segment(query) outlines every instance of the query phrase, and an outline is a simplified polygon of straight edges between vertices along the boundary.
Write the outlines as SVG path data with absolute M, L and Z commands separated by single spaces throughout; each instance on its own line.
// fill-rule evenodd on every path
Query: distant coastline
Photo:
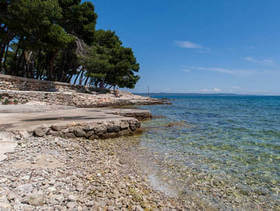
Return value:
M 153 92 L 148 94 L 144 92 L 131 92 L 136 95 L 141 95 L 148 96 L 148 95 L 152 96 L 157 95 L 174 96 L 280 96 L 280 94 L 250 94 L 232 93 L 190 93 L 179 93 L 173 92 L 175 93 L 167 92 Z

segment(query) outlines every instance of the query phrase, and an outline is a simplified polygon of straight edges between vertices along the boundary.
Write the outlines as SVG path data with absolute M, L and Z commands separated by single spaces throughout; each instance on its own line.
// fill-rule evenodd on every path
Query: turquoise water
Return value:
M 221 208 L 236 207 L 280 209 L 280 97 L 264 96 L 197 96 L 185 95 L 173 96 L 155 95 L 152 97 L 168 97 L 173 105 L 142 106 L 145 108 L 151 110 L 153 115 L 160 117 L 143 123 L 146 132 L 140 138 L 140 146 L 155 156 L 157 161 L 153 163 L 158 169 L 157 176 L 175 189 L 181 196 L 202 199 L 209 206 Z

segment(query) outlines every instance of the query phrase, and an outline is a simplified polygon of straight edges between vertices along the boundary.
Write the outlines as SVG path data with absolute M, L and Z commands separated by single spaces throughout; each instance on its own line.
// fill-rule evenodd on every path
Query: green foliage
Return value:
M 132 49 L 123 47 L 121 42 L 118 37 L 114 32 L 110 31 L 99 30 L 95 34 L 95 45 L 88 49 L 88 54 L 80 59 L 83 65 L 87 71 L 87 76 L 91 77 L 94 85 L 102 87 L 108 85 L 115 87 L 117 86 L 122 88 L 126 87 L 129 88 L 133 88 L 139 79 L 139 76 L 135 75 L 135 72 L 138 72 L 139 66 L 133 53 Z
M 97 87 L 124 87 L 133 88 L 140 77 L 134 74 L 139 71 L 139 65 L 134 57 L 132 49 L 124 47 L 118 36 L 114 32 L 101 30 L 95 31 L 97 15 L 94 11 L 94 5 L 90 2 L 81 2 L 81 0 L 0 0 L 0 71 L 8 74 L 46 80 L 54 80 L 66 82 L 76 81 L 80 78 L 80 84 L 91 85 Z
M 9 98 L 5 98 L 2 104 L 5 105 L 7 105 L 11 102 L 7 99 Z

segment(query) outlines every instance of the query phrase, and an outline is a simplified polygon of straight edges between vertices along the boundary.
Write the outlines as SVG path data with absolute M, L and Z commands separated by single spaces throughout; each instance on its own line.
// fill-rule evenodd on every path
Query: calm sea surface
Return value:
M 148 152 L 145 156 L 146 162 L 142 162 L 147 168 L 151 168 L 151 180 L 163 183 L 162 190 L 170 188 L 170 192 L 174 191 L 182 197 L 187 197 L 213 207 L 225 209 L 239 207 L 280 209 L 280 97 L 260 96 L 198 96 L 184 95 L 174 96 L 155 95 L 151 97 L 166 97 L 171 100 L 172 105 L 143 106 L 142 108 L 150 109 L 153 115 L 159 117 L 143 123 L 145 131 L 139 138 L 139 149 Z M 149 161 L 148 154 L 152 155 Z

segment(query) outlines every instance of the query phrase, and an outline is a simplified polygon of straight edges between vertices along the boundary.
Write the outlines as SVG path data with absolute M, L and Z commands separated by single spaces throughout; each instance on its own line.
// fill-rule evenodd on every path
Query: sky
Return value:
M 141 68 L 139 72 L 141 78 L 133 92 L 147 92 L 149 86 L 150 92 L 209 93 L 271 94 L 280 95 L 280 0 L 140 0 L 91 0 L 95 6 L 95 10 L 98 16 L 96 29 L 114 30 L 122 41 L 124 46 L 132 48 Z

